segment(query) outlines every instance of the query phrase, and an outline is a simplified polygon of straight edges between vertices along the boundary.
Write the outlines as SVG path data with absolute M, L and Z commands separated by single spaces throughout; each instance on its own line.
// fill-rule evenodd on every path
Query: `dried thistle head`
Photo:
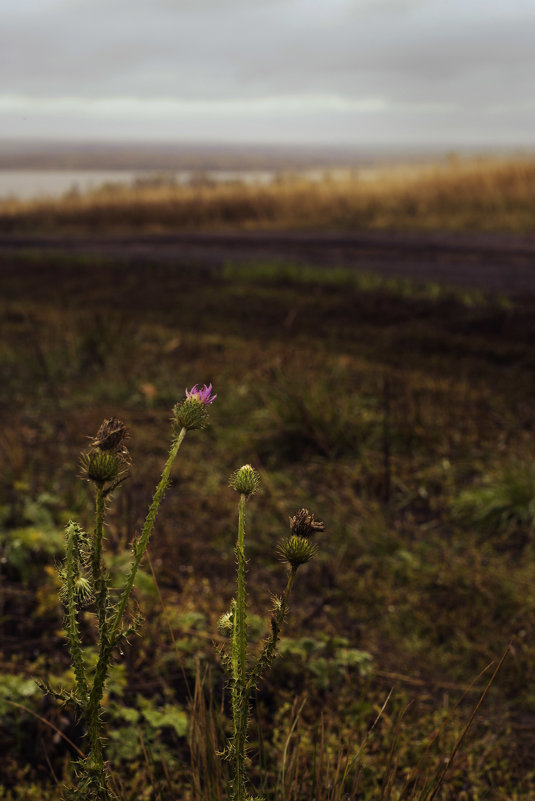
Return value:
M 322 521 L 316 520 L 315 515 L 305 508 L 300 508 L 295 515 L 289 518 L 291 534 L 277 545 L 277 555 L 283 560 L 288 562 L 294 571 L 301 565 L 307 562 L 317 554 L 317 546 L 311 542 L 309 538 L 315 533 L 323 531 L 325 527 Z
M 323 531 L 325 527 L 323 522 L 315 519 L 315 515 L 305 508 L 300 508 L 293 517 L 290 517 L 290 527 L 292 534 L 298 537 L 309 537 L 315 533 Z
M 118 453 L 122 453 L 126 452 L 125 443 L 129 436 L 126 425 L 118 418 L 112 417 L 104 420 L 98 430 L 96 435 L 91 441 L 91 447 L 103 451 L 112 451 Z
M 102 489 L 106 484 L 110 485 L 122 479 L 125 475 L 130 465 L 129 455 L 125 443 L 129 435 L 125 424 L 117 418 L 113 417 L 104 420 L 99 428 L 95 437 L 91 439 L 91 446 L 89 451 L 82 453 L 80 461 L 82 477 L 92 482 Z

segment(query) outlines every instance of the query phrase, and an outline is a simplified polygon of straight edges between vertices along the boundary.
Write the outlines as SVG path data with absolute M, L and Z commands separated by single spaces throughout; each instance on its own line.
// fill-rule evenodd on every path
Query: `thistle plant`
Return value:
M 228 675 L 231 692 L 233 730 L 224 755 L 232 764 L 232 801 L 253 801 L 247 791 L 246 758 L 250 699 L 253 690 L 272 664 L 281 630 L 288 611 L 288 602 L 298 568 L 310 560 L 316 553 L 318 547 L 309 539 L 313 534 L 324 530 L 324 524 L 306 509 L 300 509 L 290 520 L 290 535 L 279 542 L 276 550 L 280 559 L 288 563 L 289 568 L 286 586 L 282 596 L 272 596 L 270 631 L 266 637 L 259 652 L 248 662 L 247 603 L 245 540 L 245 515 L 247 499 L 258 490 L 260 483 L 257 473 L 250 465 L 244 465 L 231 476 L 230 485 L 239 494 L 238 511 L 238 530 L 236 548 L 237 571 L 236 580 L 236 596 L 229 611 L 219 621 L 220 632 L 230 636 L 230 647 L 221 646 L 220 653 L 223 665 Z
M 63 702 L 73 704 L 78 716 L 85 725 L 89 748 L 87 755 L 76 766 L 77 782 L 69 791 L 70 798 L 97 801 L 108 801 L 114 797 L 109 785 L 109 778 L 104 758 L 101 711 L 102 699 L 111 664 L 117 651 L 139 627 L 141 621 L 135 617 L 129 621 L 128 604 L 139 567 L 146 551 L 158 511 L 168 485 L 172 467 L 187 431 L 205 428 L 207 421 L 207 407 L 215 398 L 211 385 L 199 389 L 197 385 L 187 392 L 185 399 L 174 406 L 172 421 L 172 436 L 170 450 L 141 531 L 132 544 L 132 556 L 126 576 L 118 592 L 112 588 L 104 566 L 103 547 L 105 536 L 105 510 L 112 494 L 127 479 L 130 462 L 126 445 L 128 433 L 124 424 L 116 418 L 104 420 L 87 451 L 81 457 L 82 476 L 93 486 L 95 498 L 95 525 L 91 534 L 86 534 L 76 522 L 69 522 L 66 528 L 66 550 L 61 572 L 63 582 L 61 597 L 66 609 L 65 628 L 74 672 L 74 686 L 72 691 L 45 689 Z M 80 624 L 84 608 L 95 616 L 97 661 L 94 670 L 89 669 L 88 648 L 91 643 L 85 644 Z

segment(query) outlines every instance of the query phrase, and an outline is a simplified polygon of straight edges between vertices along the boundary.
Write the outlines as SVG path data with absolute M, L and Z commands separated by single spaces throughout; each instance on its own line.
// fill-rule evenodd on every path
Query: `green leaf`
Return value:
M 138 696 L 138 702 L 141 708 L 142 715 L 153 728 L 157 728 L 170 727 L 174 729 L 178 737 L 182 737 L 186 736 L 188 728 L 188 717 L 186 712 L 181 706 L 168 704 L 162 708 L 158 708 L 149 701 Z
M 28 700 L 41 693 L 35 681 L 11 674 L 0 675 L 0 714 L 3 715 L 13 710 L 13 705 L 9 701 L 26 705 Z

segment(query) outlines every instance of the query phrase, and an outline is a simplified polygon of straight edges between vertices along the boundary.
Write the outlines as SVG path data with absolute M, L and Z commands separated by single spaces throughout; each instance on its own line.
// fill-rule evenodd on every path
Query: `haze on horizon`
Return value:
M 6 139 L 109 140 L 337 145 L 488 147 L 533 147 L 535 143 L 535 98 L 532 91 L 535 68 L 535 2 L 529 0 L 347 0 L 20 0 L 0 6 L 0 137 Z

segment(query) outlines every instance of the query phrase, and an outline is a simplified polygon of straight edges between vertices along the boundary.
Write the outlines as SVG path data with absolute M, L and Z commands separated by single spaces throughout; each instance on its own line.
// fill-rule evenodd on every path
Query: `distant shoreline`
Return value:
M 151 170 L 143 176 L 133 172 L 131 182 L 124 182 L 129 173 L 115 171 L 115 180 L 97 180 L 102 176 L 112 178 L 111 172 L 85 172 L 95 186 L 86 190 L 74 180 L 77 173 L 54 172 L 52 177 L 65 182 L 59 197 L 19 200 L 13 196 L 0 202 L 0 229 L 3 233 L 118 234 L 154 234 L 203 231 L 292 230 L 334 230 L 351 232 L 402 231 L 498 232 L 531 235 L 535 229 L 535 158 L 514 160 L 485 158 L 463 159 L 453 157 L 442 163 L 417 163 L 347 169 L 297 170 L 279 173 L 242 171 L 192 171 L 184 182 L 161 171 Z M 26 176 L 36 181 L 39 175 L 30 171 Z M 4 172 L 4 181 L 17 174 Z M 265 181 L 255 180 L 262 173 Z
M 6 169 L 0 168 L 0 202 L 13 198 L 22 201 L 49 199 L 60 199 L 67 194 L 85 194 L 112 186 L 130 187 L 199 185 L 211 183 L 240 182 L 248 184 L 267 184 L 277 176 L 276 171 L 258 170 L 195 170 L 113 169 L 55 169 L 43 168 L 21 169 L 14 168 Z
M 535 157 L 535 149 L 496 147 L 485 145 L 461 147 L 444 145 L 428 146 L 423 145 L 388 147 L 366 144 L 352 147 L 334 146 L 246 144 L 168 143 L 14 140 L 0 138 L 0 170 L 186 170 L 267 170 L 280 171 L 311 169 L 354 168 L 395 165 L 401 163 L 418 163 L 431 160 L 435 162 L 454 158 L 493 157 Z

